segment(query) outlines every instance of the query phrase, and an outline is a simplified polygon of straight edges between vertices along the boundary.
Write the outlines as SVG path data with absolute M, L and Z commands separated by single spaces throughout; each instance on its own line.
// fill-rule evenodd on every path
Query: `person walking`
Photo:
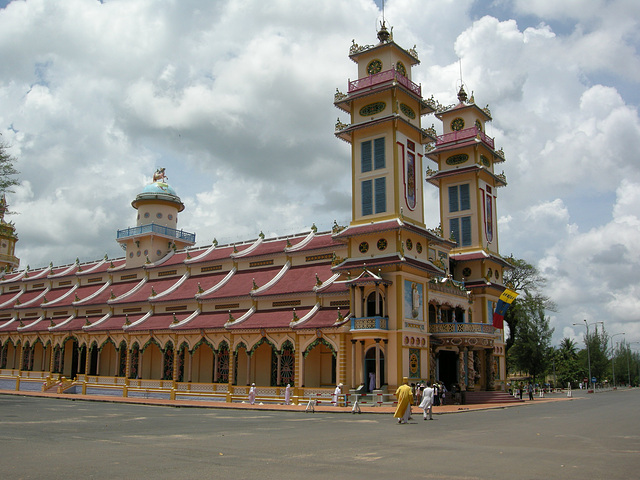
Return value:
M 432 410 L 433 402 L 434 390 L 431 386 L 430 381 L 427 381 L 427 386 L 423 389 L 422 394 L 422 399 L 419 406 L 423 411 L 423 419 L 427 421 L 427 412 L 428 414 L 428 419 L 432 421 Z
M 397 397 L 397 407 L 393 417 L 398 419 L 398 424 L 407 423 L 411 413 L 411 406 L 413 402 L 413 397 L 411 387 L 409 386 L 407 377 L 403 377 L 403 384 L 398 387 L 395 393 Z
M 339 383 L 334 391 L 333 395 L 332 396 L 332 402 L 336 407 L 339 406 L 339 396 L 341 395 L 342 391 L 341 389 L 343 385 L 342 383 Z
M 532 384 L 530 381 L 528 387 L 529 400 L 532 401 L 534 400 L 533 393 L 534 393 L 534 389 Z
M 256 388 L 255 383 L 252 383 L 248 395 L 248 399 L 250 404 L 253 405 L 255 404 L 256 392 Z
M 291 402 L 290 397 L 291 399 L 291 387 L 288 383 L 285 389 L 284 401 L 285 405 L 289 405 Z

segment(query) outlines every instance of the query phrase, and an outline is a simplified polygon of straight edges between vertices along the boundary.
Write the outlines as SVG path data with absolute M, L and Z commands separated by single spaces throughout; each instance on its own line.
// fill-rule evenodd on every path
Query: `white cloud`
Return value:
M 372 45 L 381 13 L 372 0 L 181 1 L 115 0 L 105 2 L 28 0 L 11 2 L 0 14 L 0 131 L 18 160 L 22 183 L 9 198 L 20 237 L 16 254 L 33 267 L 123 254 L 114 239 L 116 230 L 136 223 L 130 203 L 157 166 L 166 166 L 170 181 L 188 208 L 180 216 L 180 227 L 196 233 L 199 243 L 247 240 L 259 234 L 284 235 L 307 229 L 315 222 L 321 229 L 350 220 L 350 148 L 332 135 L 336 118 L 348 119 L 331 104 L 336 87 L 345 92 L 348 78 L 355 78 L 356 66 L 347 58 L 351 41 Z M 581 339 L 582 331 L 570 323 L 603 318 L 614 328 L 625 328 L 628 340 L 640 340 L 633 314 L 639 297 L 637 288 L 640 188 L 640 122 L 630 86 L 640 80 L 639 30 L 640 3 L 627 0 L 503 2 L 505 18 L 489 16 L 472 0 L 388 0 L 384 14 L 400 46 L 417 48 L 422 63 L 412 71 L 426 98 L 432 94 L 443 104 L 454 103 L 462 69 L 464 83 L 482 107 L 489 103 L 494 119 L 487 132 L 505 149 L 508 186 L 499 190 L 500 242 L 501 251 L 535 263 L 549 278 L 549 292 L 560 308 L 552 315 L 558 341 L 564 334 Z M 435 188 L 425 187 L 426 225 L 434 227 L 439 223 Z M 433 117 L 426 117 L 423 125 L 437 124 Z

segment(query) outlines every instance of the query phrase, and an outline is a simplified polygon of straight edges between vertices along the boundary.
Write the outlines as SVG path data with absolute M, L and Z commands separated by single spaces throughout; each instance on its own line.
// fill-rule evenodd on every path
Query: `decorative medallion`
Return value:
M 466 278 L 470 276 L 472 272 L 470 268 L 469 267 L 465 267 L 462 272 L 463 276 Z
M 409 378 L 420 378 L 420 349 L 409 349 Z
M 407 239 L 406 242 L 406 246 L 408 250 L 412 250 L 413 246 L 412 240 L 411 239 Z
M 470 157 L 466 154 L 456 154 L 458 155 L 453 155 L 447 158 L 446 160 L 446 164 L 449 165 L 457 165 L 465 163 L 468 159 Z
M 451 122 L 451 129 L 454 131 L 459 131 L 463 129 L 465 124 L 464 120 L 462 118 L 458 117 Z
M 482 124 L 480 120 L 476 119 L 475 124 L 476 128 L 481 132 L 483 131 Z
M 380 72 L 382 69 L 383 64 L 380 60 L 376 59 L 373 59 L 367 66 L 367 72 L 369 75 L 373 75 Z
M 405 194 L 407 205 L 411 210 L 415 209 L 417 201 L 416 182 L 416 160 L 414 152 L 408 151 L 406 156 L 405 173 Z
M 411 119 L 415 119 L 416 115 L 413 109 L 407 105 L 403 103 L 400 103 L 400 108 L 401 112 Z
M 481 164 L 487 167 L 490 167 L 490 163 L 489 159 L 485 156 L 484 155 L 480 155 L 480 158 Z
M 359 246 L 359 251 L 362 253 L 367 253 L 367 252 L 369 248 L 369 244 L 366 242 L 361 242 Z
M 162 218 L 162 213 L 157 213 L 156 216 L 159 220 L 160 219 Z
M 417 242 L 416 245 L 416 250 L 418 254 L 421 254 L 423 250 L 422 244 L 419 242 Z
M 359 112 L 360 116 L 371 116 L 381 112 L 385 110 L 386 106 L 386 102 L 376 102 L 369 104 L 362 107 Z
M 157 250 L 156 254 L 157 256 L 161 256 L 162 254 L 161 250 Z
M 493 274 L 492 269 L 489 268 L 487 271 L 487 277 L 490 278 L 494 275 Z
M 496 270 L 494 273 L 496 280 L 500 279 L 499 278 L 499 272 Z
M 171 214 L 169 214 L 168 217 L 169 220 L 173 220 L 173 215 Z
M 150 214 L 149 212 L 145 212 L 144 214 L 144 218 L 149 218 Z
M 387 247 L 387 240 L 383 238 L 378 240 L 377 245 L 378 250 L 382 251 L 386 249 Z
M 406 77 L 407 75 L 406 69 L 403 63 L 399 61 L 398 61 L 396 65 L 396 71 L 397 71 L 402 75 Z

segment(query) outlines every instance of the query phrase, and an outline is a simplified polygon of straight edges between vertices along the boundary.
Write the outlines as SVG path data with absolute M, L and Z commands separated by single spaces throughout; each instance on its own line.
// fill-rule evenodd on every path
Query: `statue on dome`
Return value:
M 167 178 L 165 174 L 165 169 L 163 166 L 162 168 L 158 168 L 153 175 L 153 181 L 156 182 L 164 182 L 166 183 Z

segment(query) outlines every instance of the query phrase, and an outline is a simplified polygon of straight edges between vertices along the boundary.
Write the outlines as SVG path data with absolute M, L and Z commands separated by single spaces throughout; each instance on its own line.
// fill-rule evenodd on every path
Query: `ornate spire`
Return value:
M 466 103 L 468 97 L 463 85 L 461 85 L 460 89 L 457 96 L 461 104 L 462 103 Z
M 377 34 L 377 36 L 381 43 L 385 43 L 388 42 L 391 34 L 390 33 L 387 29 L 386 26 L 384 19 L 381 23 L 381 27 Z

